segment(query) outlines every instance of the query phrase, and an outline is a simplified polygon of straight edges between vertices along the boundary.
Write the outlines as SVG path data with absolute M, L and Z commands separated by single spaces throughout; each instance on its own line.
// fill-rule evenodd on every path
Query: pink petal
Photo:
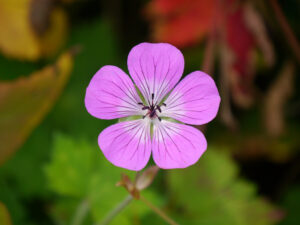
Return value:
M 98 142 L 101 149 L 105 156 L 110 162 L 116 166 L 128 169 L 137 171 L 143 169 L 149 160 L 151 153 L 151 145 L 150 128 L 150 124 L 146 117 L 145 119 L 136 120 L 123 122 L 115 124 L 107 128 L 101 132 L 98 138 Z
M 142 115 L 143 113 L 139 104 L 137 103 L 142 101 L 141 100 L 137 93 L 133 84 L 129 76 L 125 74 L 122 70 L 117 67 L 113 66 L 104 66 L 96 73 L 90 82 L 88 86 L 86 91 L 85 102 L 85 106 L 89 113 L 95 117 L 102 119 L 112 119 L 124 117 L 134 115 Z
M 182 53 L 175 47 L 169 44 L 163 43 L 141 43 L 133 48 L 130 52 L 128 58 L 128 68 L 131 75 L 135 83 L 145 98 L 148 102 L 150 104 L 152 100 L 152 94 L 154 94 L 154 102 L 160 102 L 165 96 L 175 85 L 179 80 L 182 75 L 184 66 L 184 59 Z
M 165 102 L 166 107 L 162 107 L 162 113 L 159 115 L 162 116 L 171 117 L 175 119 L 185 123 L 197 125 L 204 124 L 212 120 L 216 115 L 218 111 L 220 102 L 220 97 L 217 88 L 213 79 L 208 75 L 203 72 L 199 71 L 195 71 L 184 78 L 175 88 L 171 93 Z
M 167 169 L 180 168 L 184 168 L 189 166 L 197 162 L 200 157 L 204 152 L 206 150 L 207 144 L 206 140 L 204 136 L 200 131 L 193 127 L 186 125 L 170 122 L 163 120 L 155 124 L 153 130 L 153 137 L 152 144 L 153 158 L 156 164 L 161 168 Z

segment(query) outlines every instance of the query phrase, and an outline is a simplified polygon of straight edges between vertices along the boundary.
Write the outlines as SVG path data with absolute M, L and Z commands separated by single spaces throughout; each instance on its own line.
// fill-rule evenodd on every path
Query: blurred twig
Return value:
M 288 100 L 293 94 L 294 86 L 294 80 L 295 66 L 292 61 L 288 61 L 283 67 L 282 71 L 280 71 L 278 78 L 273 82 L 268 90 L 265 95 L 265 98 L 263 106 L 263 111 L 264 123 L 267 133 L 272 136 L 277 137 L 281 135 L 284 131 L 285 125 L 285 107 Z
M 203 71 L 211 76 L 212 76 L 213 70 L 214 56 L 215 42 L 215 38 L 213 34 L 211 33 L 206 43 L 205 49 L 203 62 L 202 69 Z
M 233 59 L 233 56 L 228 47 L 225 40 L 226 38 L 226 32 L 225 26 L 219 30 L 220 34 L 219 47 L 220 48 L 219 52 L 220 62 L 220 69 L 221 73 L 220 80 L 221 85 L 220 86 L 220 93 L 222 98 L 222 102 L 221 106 L 220 111 L 221 118 L 226 126 L 227 126 L 232 130 L 236 130 L 237 128 L 237 122 L 232 112 L 230 101 L 230 85 L 229 74 L 232 72 L 229 66 Z
M 270 0 L 270 4 L 273 9 L 279 23 L 284 34 L 288 41 L 289 46 L 290 44 L 291 49 L 296 57 L 299 63 L 300 63 L 300 45 L 297 40 L 293 32 L 293 31 L 289 25 L 286 18 L 281 9 L 279 4 L 278 4 L 277 0 Z
M 220 49 L 220 59 L 221 67 L 220 65 L 221 70 L 221 74 L 220 81 L 221 85 L 220 86 L 220 91 L 222 98 L 222 103 L 220 111 L 222 120 L 230 129 L 235 130 L 236 130 L 237 126 L 237 123 L 235 118 L 232 112 L 230 102 L 230 85 L 228 76 L 230 73 L 229 63 L 228 61 L 231 57 L 226 45 L 225 46 L 224 40 L 221 44 Z

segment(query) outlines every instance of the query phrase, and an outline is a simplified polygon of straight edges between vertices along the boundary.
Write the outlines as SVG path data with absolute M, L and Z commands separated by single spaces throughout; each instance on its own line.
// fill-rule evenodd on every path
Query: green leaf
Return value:
M 94 164 L 96 154 L 92 151 L 89 145 L 85 141 L 80 140 L 75 144 L 72 139 L 66 138 L 60 134 L 56 134 L 52 154 L 52 162 L 46 166 L 46 174 L 48 178 L 51 189 L 62 195 L 66 195 L 80 197 L 85 196 L 87 192 L 88 187 L 90 180 L 91 173 L 93 172 Z
M 58 194 L 65 196 L 74 197 L 77 199 L 87 199 L 90 205 L 91 214 L 95 221 L 99 222 L 129 194 L 123 189 L 115 185 L 120 178 L 121 171 L 132 176 L 135 173 L 114 166 L 107 161 L 101 153 L 96 141 L 92 144 L 83 139 L 73 139 L 65 135 L 59 134 L 55 134 L 51 160 L 45 167 L 46 175 L 50 189 Z M 122 212 L 113 220 L 111 224 L 132 224 L 132 219 L 135 218 L 137 219 L 148 213 L 151 210 L 137 201 L 134 201 Z M 162 202 L 156 193 L 149 191 L 143 191 L 142 193 L 155 203 L 162 204 Z
M 179 221 L 189 221 L 189 224 L 220 225 L 226 224 L 237 225 L 265 225 L 274 224 L 274 220 L 269 215 L 276 209 L 271 204 L 256 195 L 255 187 L 251 183 L 239 178 L 237 165 L 232 161 L 228 155 L 223 152 L 212 149 L 208 149 L 196 165 L 183 170 L 173 170 L 168 172 L 168 182 L 172 197 L 176 203 L 176 205 L 181 211 L 181 216 L 177 216 Z
M 283 208 L 286 212 L 286 216 L 280 224 L 281 225 L 291 225 L 298 224 L 300 220 L 299 208 L 300 196 L 300 186 L 294 186 L 288 190 L 282 201 L 282 206 Z
M 17 197 L 13 190 L 12 191 L 5 180 L 1 180 L 0 183 L 0 202 L 1 202 L 6 205 L 5 206 L 9 212 L 11 216 L 12 222 L 12 224 L 26 224 L 25 213 L 26 215 L 25 209 L 21 204 L 18 195 Z M 0 219 L 0 224 L 2 225 L 1 221 Z

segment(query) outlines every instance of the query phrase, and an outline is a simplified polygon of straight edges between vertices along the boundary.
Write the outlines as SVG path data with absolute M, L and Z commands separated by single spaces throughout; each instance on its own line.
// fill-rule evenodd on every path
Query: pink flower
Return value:
M 183 124 L 200 125 L 209 122 L 216 116 L 220 102 L 220 97 L 216 86 L 212 78 L 203 72 L 196 71 L 188 75 L 178 83 L 182 75 L 184 67 L 184 59 L 182 53 L 172 45 L 164 43 L 141 43 L 131 50 L 128 57 L 128 68 L 134 83 L 120 68 L 113 66 L 104 66 L 95 74 L 86 90 L 85 105 L 88 111 L 92 116 L 102 119 L 128 118 L 103 130 L 98 137 L 98 141 L 100 148 L 107 159 L 116 166 L 138 171 L 146 166 L 152 152 L 155 163 L 161 168 L 167 169 L 187 167 L 197 162 L 206 149 L 207 143 L 203 134 L 196 128 Z

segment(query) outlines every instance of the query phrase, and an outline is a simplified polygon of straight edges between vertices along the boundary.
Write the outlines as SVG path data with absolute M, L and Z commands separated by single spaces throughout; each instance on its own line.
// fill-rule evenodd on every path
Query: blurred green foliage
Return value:
M 52 154 L 52 159 L 50 163 L 46 165 L 45 170 L 48 181 L 49 187 L 52 191 L 62 196 L 68 197 L 87 202 L 90 206 L 91 215 L 94 221 L 101 221 L 110 210 L 111 210 L 128 195 L 124 189 L 114 186 L 120 178 L 120 173 L 125 171 L 128 175 L 128 171 L 116 167 L 110 164 L 100 153 L 98 147 L 90 144 L 82 139 L 75 140 L 61 134 L 57 134 L 54 139 L 54 144 Z M 133 202 L 129 207 L 112 222 L 112 224 L 131 224 L 134 219 L 138 225 L 142 216 L 150 211 L 147 207 L 139 202 Z M 145 195 L 157 204 L 161 204 L 163 198 L 159 198 L 155 192 L 149 191 L 145 191 Z M 60 198 L 58 202 L 62 201 Z
M 298 186 L 294 186 L 292 187 L 291 187 L 285 196 L 282 200 L 282 207 L 285 211 L 286 212 L 286 216 L 282 221 L 280 224 L 281 225 L 293 225 L 299 223 L 299 212 L 300 192 L 300 187 Z
M 201 159 L 197 165 L 189 168 L 184 171 L 172 171 L 168 172 L 169 187 L 174 201 L 179 209 L 185 210 L 180 214 L 185 216 L 185 221 L 189 221 L 189 224 L 193 224 L 216 225 L 220 224 L 245 225 L 254 225 L 273 224 L 276 219 L 271 217 L 272 213 L 276 211 L 272 205 L 257 195 L 256 189 L 254 184 L 238 177 L 238 167 L 230 158 L 228 154 L 222 151 L 210 147 Z M 180 216 L 178 219 L 182 219 Z

